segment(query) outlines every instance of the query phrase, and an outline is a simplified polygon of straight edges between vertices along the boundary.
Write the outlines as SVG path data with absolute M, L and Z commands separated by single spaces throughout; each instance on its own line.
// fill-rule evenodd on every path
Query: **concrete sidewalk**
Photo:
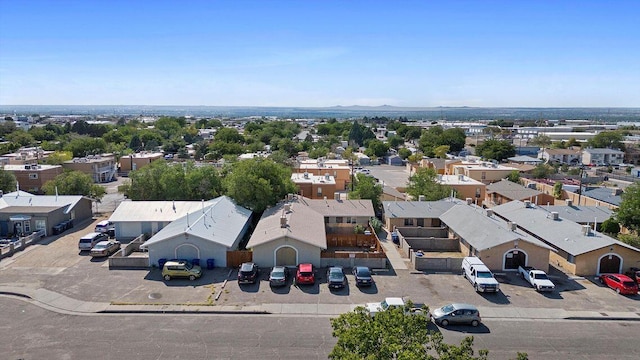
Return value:
M 15 286 L 0 286 L 0 295 L 18 298 L 54 312 L 77 315 L 129 313 L 127 314 L 146 313 L 169 314 L 268 314 L 289 315 L 334 316 L 353 310 L 357 305 L 351 304 L 337 304 L 275 303 L 239 306 L 233 305 L 208 305 L 170 304 L 114 304 L 99 302 L 80 301 L 46 289 Z M 547 308 L 522 308 L 501 306 L 503 307 L 478 307 L 483 319 L 564 320 L 605 320 L 640 321 L 640 312 L 606 312 L 570 310 Z

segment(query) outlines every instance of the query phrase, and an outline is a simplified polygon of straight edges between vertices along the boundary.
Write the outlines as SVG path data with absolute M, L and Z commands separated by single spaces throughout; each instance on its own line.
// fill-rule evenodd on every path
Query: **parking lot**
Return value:
M 316 269 L 317 280 L 315 285 L 293 285 L 290 277 L 287 286 L 271 289 L 268 281 L 269 269 L 261 269 L 260 280 L 257 284 L 240 285 L 235 281 L 238 269 L 220 268 L 205 270 L 203 277 L 194 281 L 184 280 L 163 281 L 160 269 L 144 270 L 109 270 L 107 258 L 91 258 L 88 253 L 80 253 L 77 246 L 79 237 L 91 231 L 102 217 L 76 226 L 59 236 L 45 238 L 41 243 L 0 261 L 0 283 L 38 288 L 42 287 L 76 299 L 117 304 L 197 304 L 224 305 L 250 305 L 274 303 L 360 304 L 377 301 L 388 296 L 402 296 L 417 302 L 435 306 L 451 302 L 466 302 L 481 306 L 508 306 L 546 308 L 560 308 L 568 310 L 629 311 L 637 312 L 640 304 L 640 296 L 622 296 L 603 286 L 593 279 L 571 279 L 558 272 L 550 272 L 558 290 L 551 293 L 538 293 L 515 274 L 496 274 L 501 284 L 501 291 L 496 294 L 478 294 L 461 274 L 416 272 L 410 270 L 374 269 L 375 286 L 358 288 L 349 269 L 344 269 L 349 283 L 345 289 L 329 291 L 326 281 L 325 269 Z

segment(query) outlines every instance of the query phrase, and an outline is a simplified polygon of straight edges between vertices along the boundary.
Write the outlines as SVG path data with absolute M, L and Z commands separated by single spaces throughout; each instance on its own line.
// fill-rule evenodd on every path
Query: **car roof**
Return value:
M 403 306 L 404 304 L 404 300 L 400 297 L 386 297 L 385 300 L 387 304 L 392 306 L 394 305 L 399 306 Z
M 277 270 L 283 270 L 287 269 L 283 266 L 274 266 L 272 270 L 274 271 Z
M 462 303 L 454 303 L 449 305 L 453 306 L 456 310 L 464 309 L 467 310 L 473 310 L 477 311 L 477 309 L 474 305 Z
M 92 232 L 90 233 L 89 233 L 83 236 L 82 238 L 85 239 L 89 238 L 93 238 L 99 235 L 102 235 L 102 233 L 96 232 Z
M 370 269 L 367 267 L 361 266 L 359 266 L 355 269 L 357 272 L 364 271 L 370 272 Z
M 299 270 L 302 272 L 308 272 L 312 271 L 313 267 L 313 265 L 309 263 L 305 263 L 303 264 L 299 264 Z
M 250 262 L 246 262 L 248 263 L 242 263 L 241 265 L 241 269 L 244 270 L 250 270 L 254 267 L 254 263 Z
M 179 265 L 186 264 L 187 262 L 183 260 L 170 260 L 166 262 L 165 265 Z
M 633 281 L 633 279 L 632 279 L 626 275 L 622 274 L 606 274 L 617 278 L 622 281 Z
M 96 246 L 98 245 L 102 245 L 105 246 L 109 244 L 111 242 L 107 241 L 101 241 L 97 243 Z

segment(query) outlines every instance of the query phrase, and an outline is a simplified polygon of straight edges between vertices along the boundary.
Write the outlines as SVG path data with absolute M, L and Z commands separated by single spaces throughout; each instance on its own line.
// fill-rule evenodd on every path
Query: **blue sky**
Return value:
M 0 0 L 0 105 L 200 105 L 223 106 L 284 106 L 385 105 L 422 107 L 445 106 L 514 107 L 640 107 L 640 1 L 524 1 L 170 1 L 89 1 L 61 1 Z

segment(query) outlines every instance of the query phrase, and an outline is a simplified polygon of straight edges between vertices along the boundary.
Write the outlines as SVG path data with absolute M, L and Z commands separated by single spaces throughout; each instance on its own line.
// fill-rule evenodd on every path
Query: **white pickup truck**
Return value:
M 379 312 L 385 311 L 391 308 L 404 308 L 406 304 L 403 298 L 399 297 L 386 297 L 382 302 L 366 303 L 365 308 L 369 314 L 373 317 Z M 421 307 L 415 307 L 419 304 L 413 304 L 413 307 L 406 312 L 413 314 L 426 314 Z
M 462 264 L 462 268 L 463 276 L 468 279 L 470 283 L 474 286 L 476 292 L 499 292 L 499 283 L 494 277 L 492 273 L 478 257 L 464 257 Z
M 545 291 L 553 291 L 555 288 L 555 286 L 551 280 L 550 280 L 545 272 L 541 270 L 537 270 L 532 267 L 526 266 L 519 266 L 518 271 L 523 278 L 531 284 L 536 290 L 540 292 Z

